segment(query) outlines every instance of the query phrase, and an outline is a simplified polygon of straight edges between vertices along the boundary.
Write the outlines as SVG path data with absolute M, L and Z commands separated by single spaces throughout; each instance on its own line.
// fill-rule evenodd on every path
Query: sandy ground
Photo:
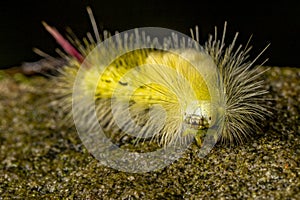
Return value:
M 205 158 L 197 157 L 198 149 L 197 145 L 192 145 L 179 160 L 161 170 L 140 174 L 121 172 L 101 165 L 96 159 L 92 157 L 81 143 L 74 127 L 58 127 L 57 125 L 63 118 L 60 112 L 56 112 L 49 104 L 47 98 L 49 94 L 49 80 L 42 77 L 25 77 L 19 74 L 9 77 L 0 72 L 0 199 L 98 199 L 226 199 L 300 199 L 300 69 L 272 67 L 265 75 L 266 86 L 270 92 L 269 97 L 273 99 L 270 103 L 273 109 L 273 115 L 265 124 L 261 133 L 257 133 L 243 145 L 230 147 L 217 144 Z

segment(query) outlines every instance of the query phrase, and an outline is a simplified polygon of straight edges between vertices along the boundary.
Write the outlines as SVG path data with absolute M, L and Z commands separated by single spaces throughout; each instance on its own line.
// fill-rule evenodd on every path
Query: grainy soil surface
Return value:
M 139 174 L 122 172 L 102 165 L 90 154 L 82 144 L 73 126 L 57 126 L 63 118 L 61 112 L 56 111 L 47 99 L 52 88 L 49 88 L 49 79 L 37 76 L 27 77 L 20 74 L 9 76 L 0 71 L 0 199 L 128 199 L 300 199 L 300 69 L 271 67 L 269 71 L 265 74 L 266 86 L 270 92 L 270 105 L 273 109 L 273 116 L 266 121 L 262 133 L 257 133 L 242 145 L 236 146 L 216 145 L 206 157 L 200 159 L 197 155 L 198 149 L 197 145 L 192 145 L 179 160 L 163 169 L 151 172 Z

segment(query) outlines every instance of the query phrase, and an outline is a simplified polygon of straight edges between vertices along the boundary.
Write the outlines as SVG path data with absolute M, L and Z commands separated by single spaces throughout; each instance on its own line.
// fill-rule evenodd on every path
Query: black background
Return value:
M 240 33 L 238 41 L 240 43 L 245 44 L 250 36 L 253 35 L 251 56 L 255 57 L 267 44 L 272 43 L 262 58 L 270 58 L 266 65 L 300 67 L 300 43 L 298 38 L 300 33 L 300 7 L 297 2 L 281 1 L 266 2 L 240 1 L 236 3 L 230 3 L 222 1 L 224 3 L 201 1 L 164 1 L 160 0 L 152 1 L 151 0 L 145 1 L 115 1 L 111 0 L 99 1 L 85 0 L 81 1 L 77 0 L 53 0 L 49 1 L 24 1 L 20 2 L 14 1 L 0 3 L 0 68 L 15 66 L 20 64 L 24 61 L 28 62 L 38 60 L 40 57 L 33 53 L 32 48 L 36 47 L 52 55 L 55 55 L 54 49 L 58 46 L 50 35 L 44 29 L 41 23 L 44 20 L 49 24 L 56 27 L 63 34 L 66 27 L 69 25 L 79 38 L 83 37 L 87 31 L 93 31 L 86 10 L 86 6 L 91 6 L 100 29 L 106 29 L 114 32 L 115 30 L 122 31 L 139 27 L 152 26 L 169 28 L 189 35 L 189 28 L 193 28 L 197 24 L 199 27 L 202 45 L 207 38 L 209 33 L 213 33 L 215 26 L 219 27 L 220 35 L 224 22 L 228 21 L 227 34 L 227 38 L 229 42 L 237 31 Z

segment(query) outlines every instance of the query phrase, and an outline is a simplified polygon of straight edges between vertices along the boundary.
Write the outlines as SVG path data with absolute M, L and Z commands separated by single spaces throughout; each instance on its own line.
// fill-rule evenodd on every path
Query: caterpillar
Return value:
M 267 92 L 260 77 L 265 72 L 254 66 L 254 64 L 267 47 L 253 60 L 249 60 L 249 52 L 252 48 L 248 44 L 243 48 L 241 44 L 235 49 L 238 32 L 230 45 L 225 46 L 226 24 L 225 22 L 222 38 L 218 39 L 216 27 L 215 34 L 210 36 L 204 46 L 200 46 L 198 27 L 191 31 L 191 38 L 182 34 L 171 30 L 159 28 L 144 28 L 131 30 L 113 35 L 106 31 L 100 36 L 91 9 L 87 8 L 95 34 L 96 42 L 90 33 L 81 41 L 73 36 L 67 40 L 54 28 L 43 22 L 45 27 L 61 46 L 66 53 L 59 52 L 67 64 L 58 70 L 60 75 L 55 79 L 55 87 L 54 92 L 62 108 L 73 117 L 77 130 L 85 144 L 91 148 L 103 150 L 94 150 L 99 154 L 110 146 L 101 149 L 94 141 L 98 139 L 108 143 L 107 138 L 97 136 L 98 127 L 105 133 L 114 134 L 121 131 L 136 138 L 139 143 L 149 139 L 155 141 L 164 148 L 179 145 L 185 146 L 195 139 L 200 148 L 210 143 L 222 142 L 229 143 L 242 143 L 251 134 L 260 130 L 261 123 L 269 113 L 264 96 Z M 210 139 L 205 142 L 206 137 Z

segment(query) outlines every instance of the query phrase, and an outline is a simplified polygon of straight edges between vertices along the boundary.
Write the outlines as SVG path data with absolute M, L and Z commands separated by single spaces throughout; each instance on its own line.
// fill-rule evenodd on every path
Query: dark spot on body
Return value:
M 125 86 L 129 85 L 128 84 L 127 82 L 123 82 L 119 81 L 119 84 Z

